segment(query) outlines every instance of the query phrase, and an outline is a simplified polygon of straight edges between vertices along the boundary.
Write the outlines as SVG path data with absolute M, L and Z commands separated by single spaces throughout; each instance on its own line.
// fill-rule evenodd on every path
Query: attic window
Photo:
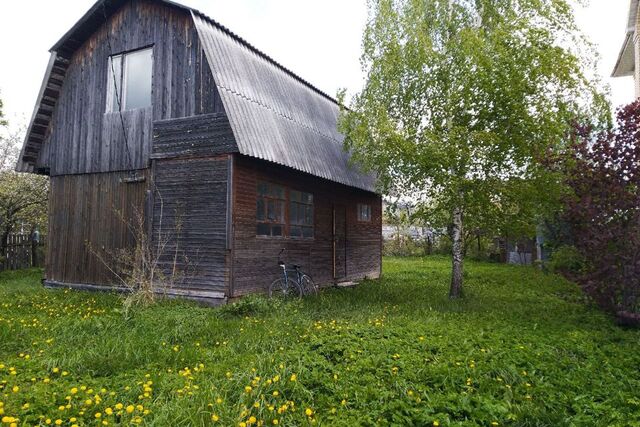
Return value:
M 151 47 L 122 54 L 111 56 L 108 62 L 107 102 L 106 111 L 113 112 L 143 108 L 151 106 L 152 76 L 153 52 Z

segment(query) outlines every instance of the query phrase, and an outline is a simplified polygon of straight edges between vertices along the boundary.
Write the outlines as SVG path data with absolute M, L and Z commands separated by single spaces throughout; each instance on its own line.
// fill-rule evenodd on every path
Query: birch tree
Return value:
M 492 223 L 506 214 L 513 214 L 526 205 L 545 207 L 557 191 L 555 184 L 558 180 L 539 167 L 539 158 L 565 142 L 572 119 L 578 116 L 606 117 L 608 108 L 590 75 L 594 64 L 586 60 L 591 53 L 588 43 L 578 32 L 569 0 L 369 0 L 369 19 L 364 33 L 361 63 L 366 74 L 366 84 L 341 115 L 340 128 L 346 137 L 345 146 L 363 168 L 378 173 L 381 190 L 423 198 L 429 202 L 425 212 L 447 213 L 453 246 L 450 297 L 455 299 L 463 294 L 463 232 L 466 215 L 481 214 L 481 222 L 475 217 L 473 223 Z

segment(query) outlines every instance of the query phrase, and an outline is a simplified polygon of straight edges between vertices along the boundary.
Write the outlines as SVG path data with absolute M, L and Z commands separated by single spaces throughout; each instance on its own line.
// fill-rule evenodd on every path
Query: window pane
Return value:
M 272 228 L 272 236 L 282 236 L 283 232 L 282 230 L 283 230 L 282 226 L 278 225 L 274 225 L 270 228 Z
M 297 215 L 298 210 L 298 206 L 297 204 L 292 202 L 290 204 L 289 219 L 291 224 L 298 224 Z
M 261 195 L 268 195 L 268 184 L 261 182 L 259 183 L 258 184 L 258 194 Z
M 267 236 L 270 235 L 270 226 L 267 224 L 262 223 L 258 223 L 257 226 L 257 235 L 263 235 Z
M 268 200 L 267 203 L 267 219 L 271 221 L 275 221 L 277 219 L 276 212 L 276 201 L 272 200 Z
M 291 226 L 289 230 L 290 230 L 290 236 L 293 237 L 302 237 L 302 228 L 298 226 Z
M 312 212 L 313 207 L 311 206 L 307 206 L 305 210 L 305 213 L 304 224 L 309 225 L 313 225 L 313 210 Z
M 107 96 L 107 112 L 114 112 L 119 111 L 118 97 L 122 100 L 121 84 L 122 76 L 122 55 L 109 57 L 108 66 L 108 80 L 107 85 L 108 89 Z
M 260 220 L 264 220 L 265 218 L 265 203 L 264 199 L 258 197 L 257 202 L 257 219 Z
M 284 191 L 283 187 L 276 185 L 272 185 L 271 188 L 271 196 L 277 198 L 282 199 L 286 198 L 284 196 Z
M 125 98 L 126 110 L 147 107 L 151 105 L 152 77 L 152 49 L 146 49 L 126 54 L 125 59 Z
M 301 198 L 301 193 L 297 191 L 293 190 L 290 193 L 290 200 L 293 201 L 298 202 L 302 201 Z
M 361 221 L 370 221 L 371 219 L 371 206 L 369 205 L 362 204 L 358 204 L 358 220 Z
M 313 236 L 313 228 L 311 227 L 304 227 L 303 230 L 303 237 L 308 238 L 312 238 Z

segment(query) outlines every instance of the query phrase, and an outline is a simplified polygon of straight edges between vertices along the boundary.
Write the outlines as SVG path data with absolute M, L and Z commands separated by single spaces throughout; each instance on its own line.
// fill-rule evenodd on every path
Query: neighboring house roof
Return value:
M 322 178 L 369 191 L 375 191 L 375 177 L 358 171 L 349 161 L 350 155 L 343 150 L 343 136 L 337 131 L 337 121 L 340 107 L 337 101 L 284 67 L 212 19 L 198 11 L 167 0 L 154 0 L 191 13 L 237 142 L 239 153 L 287 166 Z M 113 13 L 128 0 L 99 0 L 71 30 L 51 49 L 52 57 L 59 55 L 69 57 L 105 20 L 105 16 Z M 32 171 L 38 150 L 44 140 L 43 135 L 37 137 L 30 131 L 27 135 L 17 170 Z M 36 112 L 44 99 L 39 97 Z
M 634 75 L 635 67 L 635 58 L 634 39 L 638 14 L 638 10 L 639 0 L 631 0 L 630 3 L 627 27 L 626 29 L 625 38 L 612 74 L 612 77 L 621 77 Z

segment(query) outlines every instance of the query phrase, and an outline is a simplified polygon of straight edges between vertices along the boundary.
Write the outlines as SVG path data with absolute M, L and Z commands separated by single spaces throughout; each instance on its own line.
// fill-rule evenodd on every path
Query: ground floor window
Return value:
M 274 184 L 262 182 L 258 184 L 257 195 L 257 234 L 264 236 L 284 236 L 285 226 L 285 208 L 286 204 L 285 191 L 284 187 Z
M 302 238 L 314 238 L 314 221 L 313 194 L 296 190 L 288 189 L 283 186 L 266 182 L 259 182 L 257 186 L 257 199 L 256 212 L 257 228 L 256 232 L 258 236 L 268 236 Z
M 290 208 L 289 213 L 290 223 L 289 234 L 291 237 L 306 238 L 313 238 L 313 195 L 309 193 L 291 190 L 290 193 Z
M 371 220 L 371 205 L 365 204 L 359 204 L 357 205 L 358 215 L 358 221 L 370 222 Z

